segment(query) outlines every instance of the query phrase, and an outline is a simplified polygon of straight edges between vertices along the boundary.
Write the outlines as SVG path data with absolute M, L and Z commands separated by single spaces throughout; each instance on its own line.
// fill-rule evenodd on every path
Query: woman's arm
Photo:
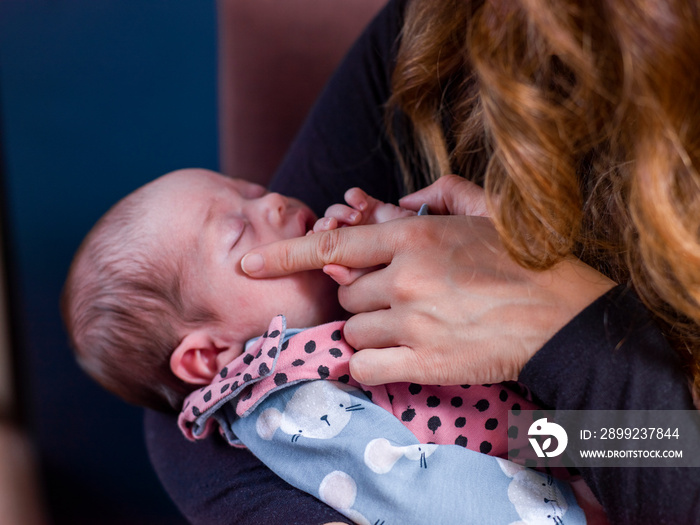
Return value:
M 266 467 L 247 450 L 232 448 L 216 435 L 195 444 L 186 440 L 178 428 L 176 416 L 147 410 L 145 417 L 146 439 L 151 462 L 166 491 L 182 513 L 193 525 L 246 524 L 286 525 L 290 524 L 309 525 L 318 525 L 330 522 L 353 523 L 337 512 L 311 496 L 289 485 Z
M 522 369 L 519 380 L 528 385 L 543 404 L 561 410 L 683 410 L 686 433 L 695 431 L 695 437 L 687 436 L 691 442 L 700 443 L 700 428 L 696 425 L 697 417 L 688 386 L 687 379 L 677 355 L 664 338 L 648 312 L 634 293 L 625 286 L 618 286 L 597 300 L 558 332 Z M 605 508 L 612 523 L 648 524 L 657 523 L 697 523 L 700 518 L 700 473 L 698 468 L 629 468 L 582 468 L 582 475 Z

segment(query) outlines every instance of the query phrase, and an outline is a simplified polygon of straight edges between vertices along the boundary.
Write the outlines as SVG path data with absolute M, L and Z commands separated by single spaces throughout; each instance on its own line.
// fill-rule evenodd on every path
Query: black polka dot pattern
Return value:
M 325 379 L 329 377 L 330 373 L 328 367 L 322 365 L 318 367 L 318 374 L 321 379 Z
M 408 422 L 412 421 L 416 414 L 416 412 L 414 408 L 408 407 L 401 415 L 401 420 L 405 422 Z
M 433 416 L 429 419 L 428 424 L 428 428 L 434 433 L 436 432 L 438 428 L 442 425 L 440 418 L 437 416 Z
M 334 358 L 338 358 L 342 357 L 343 354 L 341 350 L 337 348 L 331 348 L 329 351 L 330 355 L 334 357 Z
M 316 345 L 315 341 L 311 340 L 313 341 L 309 341 L 305 344 L 304 349 L 307 354 L 309 354 L 313 353 L 316 349 Z
M 277 373 L 274 378 L 274 381 L 277 386 L 280 386 L 286 383 L 287 383 L 288 379 L 286 374 L 282 373 Z
M 410 393 L 413 395 L 417 395 L 418 394 L 422 391 L 422 385 L 411 383 L 408 388 Z
M 485 399 L 480 399 L 474 406 L 478 411 L 482 412 L 487 411 L 490 405 L 489 401 Z
M 427 406 L 431 408 L 434 408 L 439 406 L 440 405 L 440 401 L 439 397 L 435 396 L 429 396 L 427 400 Z
M 341 330 L 335 330 L 331 335 L 331 339 L 334 341 L 338 341 L 341 340 L 342 336 Z

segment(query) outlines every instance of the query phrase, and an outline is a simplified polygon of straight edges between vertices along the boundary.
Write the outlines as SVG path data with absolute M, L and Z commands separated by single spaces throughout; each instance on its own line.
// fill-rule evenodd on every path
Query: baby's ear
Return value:
M 170 369 L 179 378 L 187 383 L 201 385 L 210 383 L 218 371 L 218 364 L 217 359 L 220 353 L 227 350 L 227 348 L 218 346 L 207 330 L 196 330 L 187 335 L 173 352 L 170 359 Z

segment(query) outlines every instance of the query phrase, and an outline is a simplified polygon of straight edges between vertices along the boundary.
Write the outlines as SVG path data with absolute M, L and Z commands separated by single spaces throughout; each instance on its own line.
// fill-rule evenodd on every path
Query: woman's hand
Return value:
M 406 196 L 400 200 L 401 207 L 417 211 L 424 202 L 429 205 L 431 214 L 455 215 L 488 216 L 485 195 L 483 188 L 457 175 L 445 175 L 429 186 Z
M 254 277 L 269 277 L 318 268 L 331 264 L 354 268 L 385 267 L 359 277 L 349 272 L 339 291 L 340 304 L 353 315 L 346 324 L 345 335 L 350 344 L 361 350 L 351 359 L 351 372 L 355 379 L 366 384 L 406 381 L 427 384 L 492 383 L 516 378 L 524 365 L 537 350 L 582 309 L 613 286 L 612 282 L 578 260 L 566 260 L 547 272 L 535 272 L 524 269 L 512 261 L 500 242 L 494 227 L 487 217 L 451 216 L 410 217 L 379 224 L 323 231 L 307 237 L 279 242 L 253 250 L 241 261 L 244 271 Z M 451 197 L 431 187 L 418 197 L 437 209 L 441 200 L 448 211 L 459 204 L 464 209 L 479 204 L 449 203 Z M 410 207 L 414 204 L 407 196 L 400 204 Z M 462 187 L 460 192 L 475 189 Z

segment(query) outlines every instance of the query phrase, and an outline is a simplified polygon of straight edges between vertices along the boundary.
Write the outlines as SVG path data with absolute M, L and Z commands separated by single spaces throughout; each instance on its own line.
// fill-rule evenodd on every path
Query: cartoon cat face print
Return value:
M 551 477 L 506 460 L 495 458 L 504 473 L 512 479 L 508 488 L 508 498 L 513 503 L 521 521 L 510 525 L 524 525 L 546 523 L 557 525 L 564 523 L 562 518 L 569 508 L 564 496 Z
M 327 381 L 313 381 L 300 386 L 285 407 L 284 412 L 271 408 L 264 411 L 257 419 L 256 428 L 258 434 L 262 439 L 270 440 L 277 429 L 292 436 L 292 441 L 295 442 L 302 437 L 317 439 L 329 439 L 339 434 L 349 422 L 353 412 L 364 409 L 359 402 L 347 392 L 355 389 L 339 383 Z
M 419 468 L 427 468 L 427 458 L 437 450 L 438 445 L 432 444 L 419 444 L 404 446 L 396 446 L 384 438 L 378 438 L 369 442 L 365 448 L 364 457 L 365 465 L 373 471 L 379 474 L 384 474 L 389 472 L 399 460 L 404 457 L 411 461 L 419 461 Z

